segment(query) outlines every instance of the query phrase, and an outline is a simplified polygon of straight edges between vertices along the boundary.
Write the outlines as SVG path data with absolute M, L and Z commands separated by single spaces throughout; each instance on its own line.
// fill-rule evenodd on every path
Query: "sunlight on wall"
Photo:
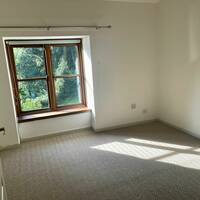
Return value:
M 118 142 L 113 142 L 96 146 L 90 147 L 93 149 L 110 152 L 123 155 L 129 156 L 146 160 L 150 160 L 155 161 L 171 164 L 188 168 L 196 169 L 200 170 L 200 148 L 196 148 L 188 146 L 173 144 L 156 141 L 146 140 L 142 139 L 130 138 L 122 142 L 116 141 Z M 132 142 L 132 144 L 129 143 Z
M 90 108 L 92 112 L 92 125 L 94 128 L 95 120 L 95 112 L 94 95 L 93 78 L 92 61 L 91 55 L 90 40 L 89 36 L 85 36 L 82 38 L 83 48 L 83 57 L 84 65 L 85 83 L 87 99 L 87 104 L 89 109 Z

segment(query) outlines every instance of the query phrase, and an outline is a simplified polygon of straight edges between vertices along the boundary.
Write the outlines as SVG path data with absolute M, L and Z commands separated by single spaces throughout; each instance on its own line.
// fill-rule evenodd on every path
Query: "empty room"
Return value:
M 200 200 L 200 0 L 39 0 L 0 0 L 0 200 Z

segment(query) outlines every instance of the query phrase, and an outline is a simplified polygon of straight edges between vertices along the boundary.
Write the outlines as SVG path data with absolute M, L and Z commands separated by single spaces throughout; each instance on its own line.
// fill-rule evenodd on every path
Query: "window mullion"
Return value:
M 82 75 L 78 74 L 72 74 L 68 75 L 69 74 L 65 75 L 57 75 L 53 77 L 56 78 L 69 78 L 80 77 Z
M 27 78 L 17 79 L 17 81 L 20 81 L 18 82 L 23 81 L 29 81 L 42 80 L 46 80 L 47 78 L 47 76 L 42 76 L 44 77 L 37 77 Z
M 56 101 L 55 88 L 53 74 L 52 66 L 51 55 L 51 50 L 49 45 L 44 45 L 45 51 L 45 57 L 47 73 L 48 86 L 49 96 L 50 106 L 51 110 L 55 111 L 56 109 Z
M 82 43 L 78 44 L 77 43 L 78 51 L 78 60 L 79 64 L 80 76 L 81 90 L 81 94 L 82 102 L 85 106 L 87 104 L 86 101 L 86 95 L 85 91 L 84 76 L 83 64 L 82 51 Z

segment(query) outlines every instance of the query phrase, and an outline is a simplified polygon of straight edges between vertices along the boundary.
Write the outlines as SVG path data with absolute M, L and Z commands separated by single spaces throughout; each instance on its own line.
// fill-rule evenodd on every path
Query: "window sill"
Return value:
M 44 113 L 34 114 L 26 115 L 18 117 L 18 123 L 20 123 L 32 121 L 45 119 L 57 117 L 68 115 L 70 115 L 86 112 L 90 111 L 91 110 L 86 107 L 83 108 L 69 109 L 68 110 L 56 111 Z

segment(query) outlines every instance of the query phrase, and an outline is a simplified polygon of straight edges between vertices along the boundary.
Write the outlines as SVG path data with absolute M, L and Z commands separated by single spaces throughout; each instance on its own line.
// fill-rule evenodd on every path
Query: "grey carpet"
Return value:
M 5 151 L 1 153 L 4 173 L 8 196 L 8 200 L 158 200 L 200 200 L 200 141 L 190 136 L 157 122 L 144 125 L 95 134 L 93 131 L 80 131 L 70 134 L 57 136 L 30 142 L 23 143 L 19 148 Z

